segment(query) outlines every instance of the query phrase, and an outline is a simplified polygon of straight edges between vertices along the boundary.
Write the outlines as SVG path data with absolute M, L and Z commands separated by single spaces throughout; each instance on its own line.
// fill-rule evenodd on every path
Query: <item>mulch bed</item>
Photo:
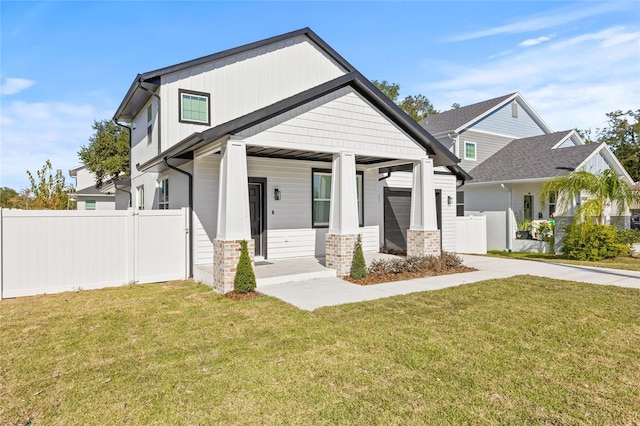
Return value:
M 245 293 L 236 293 L 235 291 L 231 291 L 231 292 L 226 293 L 225 292 L 224 297 L 237 301 L 249 300 L 250 299 L 261 296 L 261 293 L 260 293 L 253 291 Z
M 433 276 L 446 275 L 459 273 L 476 271 L 476 269 L 462 265 L 443 271 L 435 271 L 429 270 L 413 272 L 406 272 L 395 274 L 370 274 L 361 279 L 356 280 L 348 276 L 344 277 L 345 280 L 360 285 L 369 285 L 389 282 L 419 278 Z

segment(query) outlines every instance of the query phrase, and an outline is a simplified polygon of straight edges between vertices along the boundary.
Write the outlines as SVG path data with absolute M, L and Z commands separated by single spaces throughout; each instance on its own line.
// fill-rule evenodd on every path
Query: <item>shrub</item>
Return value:
M 411 257 L 404 257 L 389 259 L 374 260 L 369 266 L 368 273 L 374 275 L 386 275 L 406 273 L 411 273 L 425 271 L 442 272 L 456 267 L 462 265 L 462 258 L 452 253 L 442 252 L 441 256 Z
M 355 250 L 351 270 L 351 277 L 355 279 L 359 279 L 364 278 L 367 274 L 367 267 L 362 248 L 361 237 L 359 234 L 355 247 Z
M 247 246 L 247 241 L 244 240 L 240 242 L 241 246 L 241 252 L 236 271 L 234 279 L 234 291 L 237 293 L 248 293 L 254 291 L 256 287 L 256 281 Z
M 596 261 L 605 258 L 612 258 L 628 252 L 627 247 L 616 242 L 616 228 L 608 225 L 585 223 L 572 224 L 566 227 L 566 235 L 562 241 L 562 254 L 571 259 Z
M 627 229 L 625 230 L 618 230 L 616 234 L 616 243 L 625 245 L 630 246 L 635 243 L 640 243 L 640 230 L 634 229 Z

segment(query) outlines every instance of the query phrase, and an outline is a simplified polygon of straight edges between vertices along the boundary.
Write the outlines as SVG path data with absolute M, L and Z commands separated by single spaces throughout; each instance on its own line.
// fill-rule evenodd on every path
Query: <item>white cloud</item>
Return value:
M 587 2 L 581 3 L 579 8 L 572 6 L 555 9 L 547 12 L 526 17 L 511 23 L 495 27 L 464 34 L 454 37 L 451 41 L 460 41 L 469 40 L 504 34 L 516 34 L 547 29 L 566 25 L 589 17 L 601 15 L 605 13 L 624 11 L 632 7 L 636 10 L 634 5 L 628 2 L 608 1 L 610 2 Z
M 619 26 L 571 38 L 551 41 L 515 51 L 511 54 L 481 63 L 470 63 L 428 64 L 430 75 L 439 74 L 445 77 L 419 86 L 420 90 L 429 94 L 430 99 L 438 109 L 446 109 L 454 102 L 465 105 L 519 91 L 550 126 L 557 131 L 577 127 L 581 129 L 602 127 L 606 120 L 605 114 L 618 109 L 637 109 L 640 96 L 640 62 L 638 58 L 638 47 L 640 43 L 640 32 L 627 31 Z
M 549 41 L 554 37 L 552 36 L 542 36 L 537 38 L 524 40 L 524 41 L 518 44 L 519 47 L 529 47 L 541 44 L 542 43 Z
M 86 104 L 80 105 L 71 103 L 59 102 L 46 103 L 42 102 L 30 103 L 22 101 L 14 101 L 10 103 L 4 103 L 0 117 L 0 169 L 2 173 L 0 185 L 19 189 L 28 186 L 26 170 L 34 172 L 42 167 L 48 158 L 55 169 L 61 169 L 68 181 L 72 183 L 67 170 L 79 164 L 77 152 L 81 146 L 88 144 L 88 139 L 93 133 L 92 125 L 94 120 L 110 116 L 109 112 L 96 110 L 94 106 Z
M 6 78 L 4 82 L 0 87 L 0 95 L 13 95 L 18 93 L 34 85 L 35 81 L 27 79 L 19 78 Z

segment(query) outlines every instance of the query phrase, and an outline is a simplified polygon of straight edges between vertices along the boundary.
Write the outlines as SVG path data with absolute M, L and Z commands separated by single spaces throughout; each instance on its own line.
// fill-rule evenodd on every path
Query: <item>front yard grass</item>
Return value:
M 137 424 L 482 424 L 640 424 L 640 294 L 639 290 L 565 282 L 529 275 L 305 312 L 265 295 L 239 302 L 217 295 L 208 287 L 189 282 L 131 286 L 0 301 L 0 425 Z
M 627 255 L 609 259 L 603 259 L 599 261 L 584 261 L 567 259 L 559 255 L 555 255 L 539 253 L 521 252 L 508 252 L 496 250 L 492 250 L 487 253 L 487 256 L 500 257 L 507 257 L 517 259 L 533 260 L 544 261 L 554 263 L 560 263 L 587 266 L 609 268 L 636 271 L 640 271 L 640 257 Z

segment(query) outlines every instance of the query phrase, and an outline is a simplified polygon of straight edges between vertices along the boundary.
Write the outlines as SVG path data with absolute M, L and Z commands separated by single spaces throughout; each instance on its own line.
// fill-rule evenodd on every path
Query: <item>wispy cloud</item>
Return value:
M 580 8 L 571 7 L 559 8 L 540 14 L 525 17 L 507 24 L 472 32 L 459 35 L 451 39 L 451 41 L 462 41 L 475 39 L 504 34 L 518 34 L 528 32 L 539 31 L 560 26 L 565 25 L 590 17 L 612 12 L 626 10 L 630 7 L 630 3 L 612 1 L 607 2 L 584 2 Z
M 554 36 L 555 35 L 552 35 L 548 36 L 542 36 L 537 38 L 525 40 L 518 44 L 519 47 L 528 47 L 535 46 L 540 44 L 551 40 Z
M 619 109 L 637 109 L 640 96 L 640 62 L 638 58 L 638 48 L 640 44 L 640 32 L 628 31 L 621 27 L 613 27 L 598 32 L 590 33 L 566 39 L 559 39 L 538 44 L 526 49 L 518 49 L 509 54 L 484 63 L 474 64 L 464 63 L 428 64 L 430 71 L 436 68 L 444 78 L 422 85 L 419 89 L 429 94 L 431 100 L 439 109 L 445 109 L 454 102 L 464 105 L 519 91 L 554 129 L 585 128 L 602 127 L 606 119 L 605 113 Z
M 18 93 L 34 85 L 35 81 L 27 79 L 19 78 L 6 78 L 0 86 L 0 95 L 13 95 Z
M 97 111 L 95 107 L 87 104 L 76 104 L 61 102 L 31 102 L 15 101 L 3 104 L 0 120 L 1 133 L 0 138 L 0 167 L 2 171 L 2 181 L 0 185 L 19 189 L 28 185 L 26 170 L 35 171 L 41 168 L 46 160 L 50 159 L 54 168 L 62 170 L 69 180 L 68 170 L 79 163 L 77 152 L 82 145 L 86 145 L 93 131 L 91 126 L 94 120 L 110 115 L 105 111 Z

